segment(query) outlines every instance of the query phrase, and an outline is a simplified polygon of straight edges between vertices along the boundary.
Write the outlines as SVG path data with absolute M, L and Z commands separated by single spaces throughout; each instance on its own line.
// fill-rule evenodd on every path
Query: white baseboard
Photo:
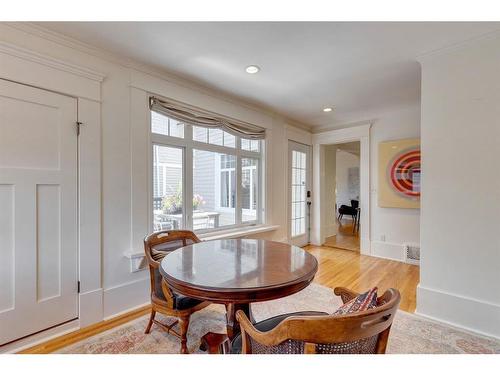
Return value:
M 104 289 L 100 288 L 95 290 L 81 293 L 79 295 L 79 314 L 80 328 L 83 328 L 92 324 L 99 322 L 103 320 L 103 290 Z
M 150 277 L 123 284 L 104 290 L 104 320 L 116 315 L 144 305 L 150 302 Z
M 26 337 L 18 340 L 11 343 L 0 346 L 0 354 L 11 353 L 16 353 L 55 338 L 71 332 L 75 331 L 79 329 L 79 320 L 77 319 L 53 328 L 51 328 L 46 330 Z
M 489 302 L 430 288 L 419 285 L 417 288 L 417 307 L 416 314 L 464 329 L 495 338 L 500 339 L 500 305 Z
M 377 257 L 393 260 L 404 262 L 405 260 L 405 254 L 403 244 L 394 243 L 378 241 L 371 241 L 371 255 Z

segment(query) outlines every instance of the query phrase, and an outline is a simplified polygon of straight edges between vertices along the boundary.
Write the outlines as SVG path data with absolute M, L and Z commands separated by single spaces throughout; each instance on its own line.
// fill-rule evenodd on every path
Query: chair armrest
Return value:
M 359 296 L 359 293 L 353 291 L 349 289 L 342 287 L 336 287 L 334 290 L 335 295 L 340 296 L 342 300 L 343 304 Z
M 165 280 L 166 279 L 162 279 L 161 286 L 163 293 L 164 296 L 167 303 L 168 307 L 173 308 L 174 304 L 174 295 L 170 288 Z

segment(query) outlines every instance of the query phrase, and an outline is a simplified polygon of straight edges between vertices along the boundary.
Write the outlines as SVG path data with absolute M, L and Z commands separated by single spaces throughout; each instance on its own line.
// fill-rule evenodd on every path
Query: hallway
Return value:
M 353 234 L 353 222 L 351 218 L 344 218 L 340 221 L 336 221 L 338 222 L 338 230 L 337 235 L 327 237 L 323 246 L 336 248 L 345 250 L 349 250 L 359 252 L 360 250 L 360 246 L 359 231 L 355 231 Z

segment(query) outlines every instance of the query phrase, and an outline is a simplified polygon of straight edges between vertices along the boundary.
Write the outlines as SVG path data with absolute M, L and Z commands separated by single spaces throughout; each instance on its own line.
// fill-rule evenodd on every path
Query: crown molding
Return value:
M 345 123 L 332 124 L 327 126 L 320 127 L 316 127 L 312 128 L 312 133 L 314 134 L 318 134 L 335 130 L 347 129 L 350 128 L 362 126 L 367 126 L 369 127 L 377 121 L 377 119 L 373 118 L 374 119 L 369 119 L 360 121 Z
M 100 82 L 104 80 L 105 76 L 104 74 L 76 65 L 42 54 L 29 50 L 7 42 L 0 41 L 0 52 L 19 58 L 40 64 L 76 75 L 95 81 Z
M 437 49 L 416 56 L 416 60 L 421 64 L 433 58 L 447 53 L 465 48 L 474 44 L 474 43 L 500 38 L 500 29 L 488 33 L 473 37 L 469 39 Z
M 93 56 L 109 62 L 153 76 L 173 83 L 180 86 L 200 92 L 204 94 L 232 104 L 242 106 L 248 109 L 261 112 L 275 118 L 280 118 L 284 121 L 292 125 L 310 132 L 312 127 L 308 124 L 289 118 L 286 115 L 260 103 L 238 97 L 213 87 L 201 83 L 190 78 L 173 73 L 167 69 L 159 68 L 143 63 L 126 56 L 110 52 L 46 28 L 39 24 L 31 22 L 5 22 L 4 24 L 10 27 L 55 43 Z

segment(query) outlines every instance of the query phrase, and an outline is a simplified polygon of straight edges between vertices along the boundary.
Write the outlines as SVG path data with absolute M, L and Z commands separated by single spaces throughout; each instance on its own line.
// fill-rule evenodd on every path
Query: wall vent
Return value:
M 419 244 L 415 244 L 406 243 L 404 246 L 405 262 L 411 264 L 419 265 L 420 261 L 420 246 Z

